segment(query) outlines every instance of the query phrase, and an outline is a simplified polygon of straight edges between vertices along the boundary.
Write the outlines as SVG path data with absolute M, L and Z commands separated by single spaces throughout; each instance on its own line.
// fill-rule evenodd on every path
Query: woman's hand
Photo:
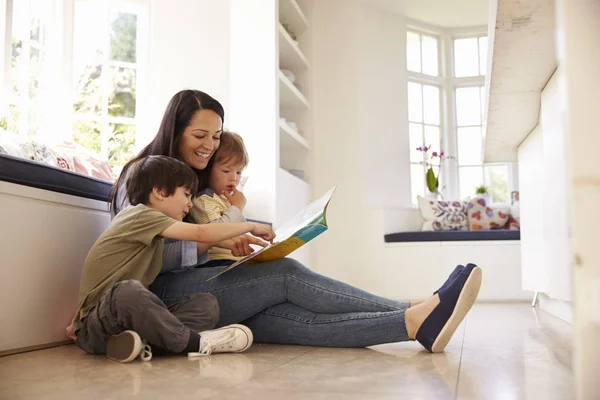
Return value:
M 235 206 L 241 210 L 242 212 L 247 202 L 247 200 L 245 196 L 242 192 L 238 191 L 237 188 L 233 188 L 232 192 L 223 191 L 222 190 L 221 195 L 229 201 L 231 205 Z
M 246 256 L 254 252 L 250 244 L 258 245 L 259 246 L 264 247 L 269 244 L 258 238 L 248 235 L 242 235 L 236 237 L 219 242 L 213 246 L 230 249 L 235 257 Z

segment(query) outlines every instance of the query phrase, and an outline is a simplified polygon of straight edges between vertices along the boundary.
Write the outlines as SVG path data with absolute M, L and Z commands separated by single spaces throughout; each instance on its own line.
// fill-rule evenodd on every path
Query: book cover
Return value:
M 326 218 L 326 212 L 328 206 L 337 186 L 334 187 L 323 196 L 313 202 L 303 209 L 291 219 L 287 221 L 283 224 L 275 231 L 276 235 L 275 241 L 271 244 L 243 258 L 227 267 L 219 273 L 208 279 L 211 280 L 243 263 L 258 263 L 274 261 L 285 257 L 319 235 L 328 229 Z

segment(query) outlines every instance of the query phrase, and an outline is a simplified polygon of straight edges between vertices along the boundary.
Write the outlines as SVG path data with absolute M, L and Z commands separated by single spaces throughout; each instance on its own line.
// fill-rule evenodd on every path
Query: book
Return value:
M 328 206 L 337 186 L 330 189 L 327 193 L 304 208 L 291 219 L 282 224 L 275 232 L 276 236 L 274 242 L 228 266 L 224 270 L 208 279 L 208 281 L 213 279 L 226 272 L 242 264 L 247 263 L 251 264 L 274 261 L 285 257 L 322 233 L 328 229 L 326 218 L 326 212 Z

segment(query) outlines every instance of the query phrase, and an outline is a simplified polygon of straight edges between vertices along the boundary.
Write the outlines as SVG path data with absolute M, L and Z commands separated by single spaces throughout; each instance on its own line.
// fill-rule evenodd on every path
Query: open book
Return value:
M 326 214 L 327 208 L 336 188 L 335 186 L 322 197 L 310 204 L 302 210 L 294 217 L 283 224 L 280 228 L 275 231 L 276 237 L 273 243 L 245 257 L 227 267 L 218 274 L 208 279 L 211 280 L 243 263 L 259 263 L 277 260 L 285 257 L 326 230 L 327 230 Z

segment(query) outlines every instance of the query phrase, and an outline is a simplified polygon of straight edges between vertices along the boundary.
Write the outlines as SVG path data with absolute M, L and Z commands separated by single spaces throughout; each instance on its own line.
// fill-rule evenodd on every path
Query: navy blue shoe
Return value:
M 440 302 L 432 312 L 425 320 L 420 327 L 416 335 L 416 339 L 429 351 L 433 353 L 441 352 L 446 347 L 452 336 L 476 300 L 481 285 L 482 277 L 482 272 L 480 268 L 473 264 L 469 264 L 463 268 L 455 279 L 446 288 L 440 289 L 439 294 Z
M 462 265 L 457 265 L 453 271 L 449 276 L 448 278 L 439 289 L 432 293 L 435 295 L 441 290 L 446 288 L 458 275 L 463 269 L 465 267 Z

